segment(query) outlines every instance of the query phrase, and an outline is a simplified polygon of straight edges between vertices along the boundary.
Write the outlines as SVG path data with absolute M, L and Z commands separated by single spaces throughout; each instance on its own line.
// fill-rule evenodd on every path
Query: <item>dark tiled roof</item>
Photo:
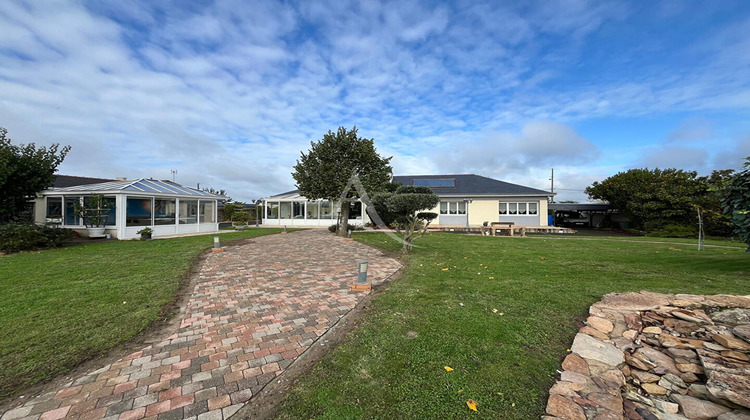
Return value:
M 102 183 L 106 182 L 115 181 L 114 179 L 96 178 L 62 175 L 55 175 L 55 180 L 53 186 L 55 188 L 63 188 L 75 186 Z
M 552 196 L 550 192 L 501 181 L 486 177 L 472 174 L 459 174 L 457 175 L 416 175 L 394 176 L 393 182 L 405 185 L 414 185 L 416 179 L 418 184 L 424 184 L 426 180 L 453 180 L 453 187 L 436 187 L 432 188 L 435 193 L 439 195 L 465 195 L 469 196 L 484 195 L 533 195 Z

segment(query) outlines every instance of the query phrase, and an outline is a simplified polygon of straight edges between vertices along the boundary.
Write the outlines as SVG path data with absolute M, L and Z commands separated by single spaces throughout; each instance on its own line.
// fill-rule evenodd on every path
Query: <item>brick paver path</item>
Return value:
M 278 375 L 364 297 L 365 293 L 348 290 L 356 277 L 357 261 L 369 261 L 369 279 L 377 285 L 401 267 L 398 262 L 367 246 L 338 238 L 324 230 L 308 230 L 255 238 L 253 243 L 227 248 L 225 253 L 210 253 L 200 270 L 199 277 L 178 331 L 164 340 L 74 380 L 65 387 L 33 398 L 24 404 L 3 414 L 2 420 L 25 418 L 47 420 L 63 418 L 132 420 L 141 418 L 210 420 L 228 418 L 265 385 Z

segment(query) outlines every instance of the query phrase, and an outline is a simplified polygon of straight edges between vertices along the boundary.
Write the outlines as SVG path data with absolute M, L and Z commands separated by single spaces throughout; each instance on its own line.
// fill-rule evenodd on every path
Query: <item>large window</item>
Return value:
M 198 222 L 198 200 L 180 200 L 179 205 L 179 224 L 194 224 Z
M 466 215 L 466 201 L 454 201 L 450 202 L 442 201 L 440 204 L 440 214 L 446 215 L 450 214 L 451 215 Z
M 102 201 L 104 205 L 108 207 L 109 209 L 105 223 L 106 226 L 116 226 L 116 201 L 115 197 L 103 197 Z
M 174 225 L 176 222 L 176 201 L 173 199 L 154 199 L 154 225 Z
M 307 205 L 306 218 L 309 219 L 317 219 L 319 218 L 319 214 L 320 202 L 314 201 L 316 202 L 308 202 Z
M 293 216 L 294 219 L 304 219 L 304 215 L 305 203 L 303 202 L 293 202 L 292 204 Z
M 152 202 L 151 198 L 134 198 L 128 197 L 126 207 L 126 226 L 147 226 L 151 225 L 152 217 Z
M 80 225 L 80 218 L 76 216 L 74 208 L 75 204 L 79 204 L 81 200 L 80 197 L 65 197 L 65 206 L 64 210 L 65 218 L 65 225 Z
M 333 219 L 334 216 L 332 204 L 330 201 L 322 201 L 320 204 L 321 208 L 320 209 L 320 218 L 323 219 Z
M 215 223 L 216 221 L 214 210 L 215 206 L 213 201 L 200 201 L 200 212 L 199 219 L 200 223 Z
M 292 203 L 290 202 L 281 202 L 280 205 L 279 218 L 282 219 L 291 219 L 292 217 Z
M 499 215 L 538 215 L 538 203 L 534 202 L 525 202 L 511 203 L 499 202 Z
M 47 199 L 46 222 L 51 223 L 62 223 L 62 197 L 48 197 Z
M 266 218 L 269 219 L 278 219 L 279 217 L 279 203 L 277 202 L 267 202 L 267 213 Z

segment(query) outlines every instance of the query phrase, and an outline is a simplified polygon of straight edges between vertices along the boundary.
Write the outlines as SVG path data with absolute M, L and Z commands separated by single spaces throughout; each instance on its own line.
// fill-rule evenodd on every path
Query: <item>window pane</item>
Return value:
M 47 197 L 47 203 L 46 222 L 51 223 L 62 223 L 62 197 Z
M 280 219 L 291 219 L 292 215 L 291 210 L 292 212 L 292 207 L 291 202 L 281 202 L 280 205 Z
M 440 214 L 448 214 L 448 203 L 446 202 L 440 202 Z
M 507 214 L 507 203 L 499 203 L 499 214 Z
M 180 200 L 179 205 L 179 224 L 193 224 L 197 223 L 198 204 L 198 200 Z
M 450 202 L 449 205 L 450 210 L 450 214 L 457 214 L 457 202 Z
M 267 210 L 268 208 L 267 217 L 269 219 L 278 219 L 279 217 L 279 203 L 277 202 L 267 202 Z
M 466 214 L 466 202 L 465 202 L 461 201 L 463 202 L 458 202 L 458 214 Z
M 116 201 L 115 197 L 103 197 L 103 204 L 107 206 L 109 209 L 105 223 L 105 225 L 110 226 L 116 226 Z
M 321 219 L 332 219 L 333 217 L 332 206 L 330 201 L 324 201 L 320 203 L 321 207 Z
M 518 214 L 526 214 L 526 203 L 518 203 Z
M 510 214 L 517 214 L 517 203 L 508 203 L 509 213 Z
M 172 225 L 176 223 L 176 203 L 174 199 L 155 199 L 154 204 L 154 225 Z
M 126 203 L 126 226 L 147 226 L 151 225 L 151 199 L 133 198 L 128 197 Z
M 304 217 L 304 209 L 305 207 L 304 202 L 293 202 L 292 204 L 293 214 L 293 218 L 296 219 L 303 219 Z
M 214 215 L 214 201 L 200 201 L 200 208 L 199 223 L 215 223 L 216 221 Z
M 306 219 L 317 219 L 319 218 L 319 214 L 318 214 L 320 206 L 320 202 L 308 202 L 307 205 Z
M 537 209 L 538 203 L 529 203 L 528 206 L 528 213 L 531 215 L 536 215 L 537 213 Z
M 80 225 L 80 218 L 76 217 L 74 209 L 74 205 L 80 203 L 80 197 L 65 197 L 65 206 L 64 210 L 65 214 L 65 225 Z

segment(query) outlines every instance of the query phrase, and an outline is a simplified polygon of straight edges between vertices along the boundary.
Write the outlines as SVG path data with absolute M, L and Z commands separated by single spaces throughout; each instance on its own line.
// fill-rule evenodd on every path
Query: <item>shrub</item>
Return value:
M 366 229 L 363 226 L 359 225 L 355 225 L 347 224 L 347 230 L 356 231 L 361 231 Z M 330 226 L 329 226 L 328 230 L 332 233 L 336 232 L 337 225 L 335 224 Z
M 654 230 L 646 234 L 646 236 L 653 237 L 683 238 L 697 238 L 697 234 L 696 229 L 690 226 L 682 225 L 670 224 Z
M 72 238 L 74 234 L 72 230 L 61 228 L 37 225 L 30 223 L 9 223 L 0 226 L 0 251 L 5 252 L 15 252 L 27 250 L 51 248 L 60 246 Z

